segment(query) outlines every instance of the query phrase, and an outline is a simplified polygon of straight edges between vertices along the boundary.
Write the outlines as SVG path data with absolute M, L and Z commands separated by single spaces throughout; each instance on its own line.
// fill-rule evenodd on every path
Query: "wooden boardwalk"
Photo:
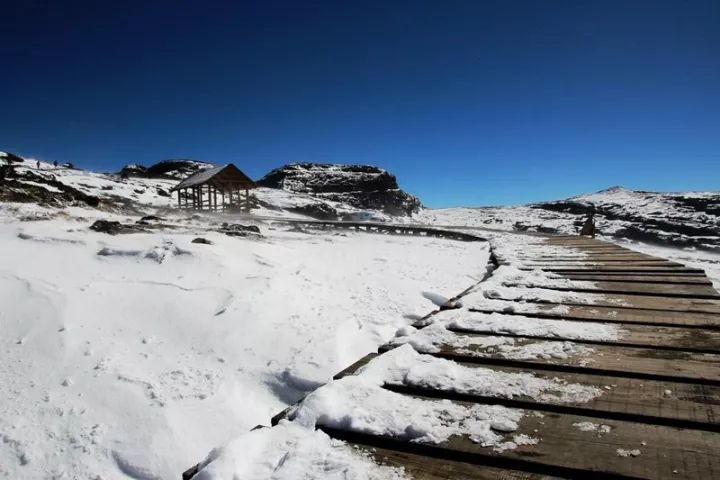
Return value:
M 482 367 L 504 372 L 530 372 L 539 377 L 602 387 L 606 392 L 588 403 L 565 404 L 552 400 L 543 401 L 528 397 L 475 396 L 447 389 L 443 390 L 386 384 L 385 388 L 403 394 L 462 403 L 497 404 L 526 411 L 518 431 L 541 440 L 535 445 L 525 445 L 500 452 L 482 447 L 461 436 L 437 445 L 423 444 L 341 430 L 325 429 L 331 435 L 361 447 L 382 463 L 404 467 L 410 476 L 419 480 L 447 478 L 473 479 L 580 478 L 636 478 L 701 479 L 720 478 L 720 296 L 701 270 L 626 249 L 610 243 L 583 237 L 548 237 L 536 242 L 568 249 L 566 253 L 522 258 L 523 268 L 541 268 L 577 282 L 574 287 L 564 288 L 575 292 L 601 294 L 604 298 L 595 305 L 571 304 L 559 314 L 554 303 L 515 303 L 512 314 L 548 321 L 567 320 L 621 326 L 623 337 L 612 341 L 588 341 L 538 336 L 514 336 L 517 346 L 540 342 L 569 342 L 593 347 L 592 361 L 584 362 L 578 357 L 524 360 L 509 359 L 474 347 L 459 348 L 442 344 L 434 356 L 451 359 L 469 367 Z M 581 431 L 577 426 L 585 421 L 610 427 L 607 433 Z M 492 332 L 454 329 L 458 335 L 484 337 L 499 335 Z M 349 375 L 377 355 L 373 353 L 337 376 Z M 473 311 L 490 313 L 494 310 L 479 308 Z M 380 353 L 394 347 L 390 345 L 380 348 Z M 508 314 L 502 307 L 496 311 Z
M 505 450 L 483 447 L 460 435 L 439 444 L 427 444 L 347 430 L 323 428 L 330 436 L 349 442 L 373 456 L 379 463 L 404 467 L 407 475 L 418 480 L 457 479 L 551 479 L 558 478 L 649 479 L 720 479 L 720 296 L 701 270 L 586 237 L 553 236 L 534 239 L 537 244 L 558 247 L 546 250 L 559 253 L 522 257 L 522 268 L 540 268 L 578 282 L 560 290 L 603 295 L 593 304 L 498 300 L 490 308 L 481 306 L 456 311 L 468 316 L 495 313 L 527 317 L 548 323 L 566 320 L 619 327 L 623 334 L 615 340 L 580 340 L 547 335 L 517 335 L 464 328 L 450 329 L 455 335 L 480 339 L 490 337 L 513 337 L 514 345 L 529 345 L 539 342 L 559 342 L 593 348 L 589 358 L 571 354 L 563 358 L 512 359 L 484 346 L 456 348 L 451 341 L 429 354 L 455 361 L 467 367 L 513 373 L 526 372 L 542 378 L 602 388 L 603 394 L 585 403 L 563 403 L 554 398 L 542 399 L 525 396 L 475 395 L 452 390 L 387 383 L 384 388 L 403 395 L 446 400 L 461 404 L 496 404 L 525 411 L 516 433 L 539 439 L 538 443 Z M 336 378 L 351 375 L 368 362 L 395 346 L 387 345 L 338 374 Z M 593 424 L 603 428 L 589 432 L 577 426 Z M 512 312 L 503 305 L 513 305 Z M 272 419 L 276 423 L 284 414 Z

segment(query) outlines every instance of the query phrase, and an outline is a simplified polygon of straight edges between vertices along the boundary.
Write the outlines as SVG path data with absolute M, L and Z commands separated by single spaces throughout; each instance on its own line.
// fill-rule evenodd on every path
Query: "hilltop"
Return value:
M 562 200 L 542 202 L 514 207 L 454 208 L 422 211 L 416 217 L 418 221 L 448 225 L 461 225 L 513 231 L 572 234 L 576 233 L 589 214 L 594 214 L 599 235 L 615 239 L 634 240 L 670 246 L 720 250 L 720 192 L 671 192 L 667 193 L 629 190 L 621 187 L 614 187 L 594 193 L 579 195 Z

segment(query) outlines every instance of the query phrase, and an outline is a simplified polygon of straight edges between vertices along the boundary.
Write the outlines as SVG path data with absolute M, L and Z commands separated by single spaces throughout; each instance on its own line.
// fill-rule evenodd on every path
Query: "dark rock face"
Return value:
M 149 178 L 164 178 L 183 179 L 197 172 L 208 168 L 212 168 L 215 165 L 202 161 L 187 159 L 174 159 L 170 160 L 164 160 L 148 167 L 136 164 L 128 164 L 120 170 L 120 175 L 126 177 L 131 176 Z
M 379 210 L 392 215 L 408 215 L 418 211 L 421 206 L 419 199 L 401 190 L 398 185 L 395 176 L 384 170 L 373 166 L 305 163 L 298 163 L 284 166 L 270 172 L 257 182 L 261 186 L 282 189 L 298 193 L 304 193 L 328 200 L 344 202 L 357 208 Z

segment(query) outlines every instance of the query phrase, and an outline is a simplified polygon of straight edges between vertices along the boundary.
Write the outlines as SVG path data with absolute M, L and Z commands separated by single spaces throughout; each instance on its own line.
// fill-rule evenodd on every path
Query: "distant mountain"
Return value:
M 308 194 L 322 199 L 345 203 L 360 209 L 377 210 L 389 215 L 401 216 L 416 213 L 422 206 L 418 198 L 400 189 L 395 176 L 384 170 L 373 166 L 308 163 L 294 163 L 272 170 L 256 183 L 265 187 L 280 189 L 292 192 Z

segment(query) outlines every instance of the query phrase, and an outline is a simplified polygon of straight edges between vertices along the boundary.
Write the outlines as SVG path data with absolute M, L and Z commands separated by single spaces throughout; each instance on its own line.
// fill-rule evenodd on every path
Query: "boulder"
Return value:
M 94 231 L 102 233 L 106 233 L 111 235 L 133 233 L 146 231 L 137 225 L 126 225 L 117 221 L 97 220 L 89 228 Z
M 213 242 L 205 238 L 201 237 L 197 237 L 192 240 L 191 243 L 200 244 L 212 245 L 214 243 Z

